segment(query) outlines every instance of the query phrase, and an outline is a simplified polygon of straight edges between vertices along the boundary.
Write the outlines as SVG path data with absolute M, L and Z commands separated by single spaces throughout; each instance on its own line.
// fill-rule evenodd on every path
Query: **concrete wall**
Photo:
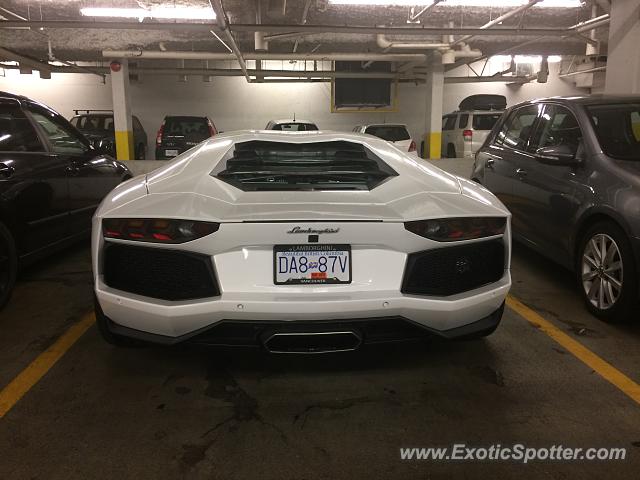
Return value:
M 295 113 L 298 118 L 314 120 L 323 129 L 350 131 L 356 124 L 379 122 L 399 122 L 408 124 L 413 137 L 419 142 L 423 137 L 425 130 L 425 111 L 426 97 L 425 84 L 400 84 L 398 96 L 398 111 L 394 113 L 330 113 L 330 83 L 280 84 L 247 84 L 242 77 L 216 77 L 209 83 L 203 82 L 201 77 L 189 77 L 186 83 L 179 82 L 175 76 L 151 76 L 146 75 L 141 83 L 131 83 L 132 112 L 139 117 L 147 133 L 150 147 L 149 154 L 153 156 L 155 136 L 165 114 L 209 115 L 221 131 L 251 128 L 263 128 L 270 119 L 291 117 Z M 21 75 L 15 70 L 5 70 L 0 79 L 0 90 L 26 95 L 49 105 L 67 117 L 73 116 L 73 108 L 111 109 L 111 89 L 108 76 L 104 85 L 100 77 L 81 74 L 53 74 L 51 80 L 40 80 L 37 75 Z M 547 84 L 532 83 L 514 87 L 503 83 L 473 83 L 445 85 L 443 112 L 453 111 L 465 96 L 478 93 L 496 93 L 506 95 L 509 104 L 533 98 L 557 95 L 574 95 L 586 92 L 575 88 L 573 84 L 557 78 L 558 64 L 551 64 L 551 74 Z M 474 75 L 465 66 L 448 75 Z

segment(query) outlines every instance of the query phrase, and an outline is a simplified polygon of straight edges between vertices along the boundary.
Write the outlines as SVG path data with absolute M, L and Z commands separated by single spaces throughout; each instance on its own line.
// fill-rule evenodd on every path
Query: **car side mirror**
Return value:
M 536 159 L 540 162 L 544 164 L 560 166 L 573 166 L 580 163 L 580 159 L 576 157 L 576 153 L 572 148 L 567 145 L 558 145 L 556 146 L 548 146 L 537 149 L 535 153 Z

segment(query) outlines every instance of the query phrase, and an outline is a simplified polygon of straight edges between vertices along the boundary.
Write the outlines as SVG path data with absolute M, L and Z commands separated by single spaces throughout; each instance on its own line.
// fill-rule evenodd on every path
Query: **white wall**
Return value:
M 415 140 L 419 143 L 425 134 L 425 112 L 426 96 L 425 85 L 403 84 L 399 86 L 398 111 L 394 113 L 330 113 L 330 83 L 247 84 L 243 77 L 216 77 L 209 83 L 203 82 L 201 77 L 189 77 L 187 83 L 180 83 L 175 76 L 146 76 L 141 83 L 131 83 L 132 112 L 138 116 L 147 132 L 151 154 L 155 135 L 165 114 L 208 115 L 220 130 L 252 129 L 263 128 L 270 119 L 291 117 L 295 111 L 297 117 L 315 121 L 323 129 L 350 131 L 357 123 L 398 122 L 407 124 Z M 40 80 L 37 74 L 21 75 L 15 70 L 5 70 L 0 79 L 0 90 L 25 95 L 49 105 L 67 117 L 72 117 L 74 108 L 111 109 L 111 92 L 109 77 L 104 85 L 100 77 L 82 74 L 53 74 L 51 80 Z M 503 83 L 480 83 L 448 84 L 444 86 L 443 112 L 447 113 L 456 109 L 459 102 L 466 96 L 478 93 L 494 93 L 506 95 L 509 105 L 533 98 L 548 96 L 581 94 L 586 91 L 576 89 L 573 84 L 557 78 L 558 64 L 551 64 L 549 80 L 546 84 L 531 83 L 514 87 Z M 469 75 L 467 67 L 463 67 L 449 73 L 456 76 Z

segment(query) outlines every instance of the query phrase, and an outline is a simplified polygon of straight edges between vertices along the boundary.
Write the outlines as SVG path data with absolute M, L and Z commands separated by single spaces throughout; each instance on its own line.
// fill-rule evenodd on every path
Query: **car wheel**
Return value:
M 144 145 L 142 144 L 141 143 L 138 147 L 136 154 L 136 159 L 140 160 L 144 160 L 146 157 L 146 149 Z
M 447 157 L 450 158 L 456 158 L 456 153 L 455 148 L 453 144 L 449 144 L 447 148 Z
M 108 325 L 110 321 L 104 314 L 100 305 L 96 298 L 94 296 L 94 308 L 97 328 L 102 338 L 108 343 L 116 347 L 133 348 L 144 346 L 145 344 L 139 340 L 114 334 L 109 328 Z
M 0 223 L 0 310 L 8 301 L 15 282 L 17 271 L 17 254 L 13 237 L 4 224 Z
M 637 296 L 638 280 L 633 254 L 625 233 L 616 225 L 610 222 L 600 222 L 588 229 L 581 241 L 577 258 L 577 274 L 580 291 L 589 311 L 602 320 L 609 322 L 617 322 L 629 319 L 638 300 Z

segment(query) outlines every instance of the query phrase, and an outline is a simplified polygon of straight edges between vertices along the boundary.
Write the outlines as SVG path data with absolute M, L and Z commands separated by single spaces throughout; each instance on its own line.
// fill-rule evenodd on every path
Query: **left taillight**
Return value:
M 219 230 L 219 223 L 174 219 L 126 218 L 110 218 L 102 220 L 102 229 L 104 238 L 156 243 L 173 244 L 183 243 L 209 235 Z
M 416 145 L 415 141 L 412 140 L 409 147 L 408 151 L 411 152 L 415 152 L 416 150 Z
M 463 131 L 463 137 L 464 141 L 472 141 L 473 135 L 473 131 L 468 129 Z
M 405 222 L 405 229 L 417 235 L 434 240 L 443 242 L 460 241 L 492 236 L 504 234 L 506 226 L 506 218 L 502 217 L 455 217 L 457 218 L 436 219 Z

